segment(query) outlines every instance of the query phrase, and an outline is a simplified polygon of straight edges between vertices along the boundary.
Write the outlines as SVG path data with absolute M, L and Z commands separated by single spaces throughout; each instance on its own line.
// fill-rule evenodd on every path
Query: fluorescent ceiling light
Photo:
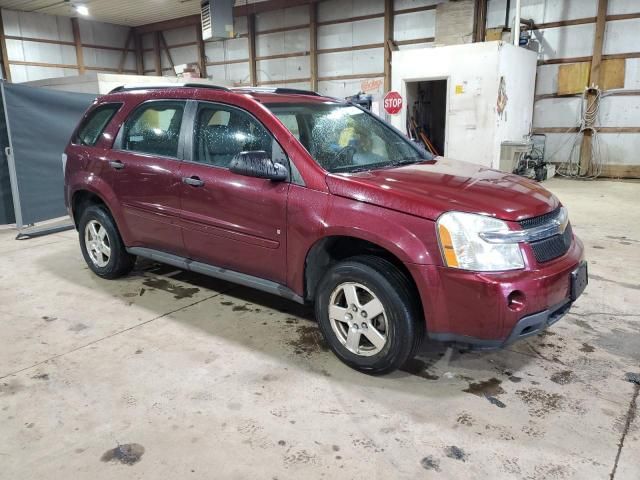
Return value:
M 86 16 L 90 15 L 89 14 L 89 12 L 88 8 L 84 5 L 76 5 L 75 8 L 76 12 L 81 15 Z

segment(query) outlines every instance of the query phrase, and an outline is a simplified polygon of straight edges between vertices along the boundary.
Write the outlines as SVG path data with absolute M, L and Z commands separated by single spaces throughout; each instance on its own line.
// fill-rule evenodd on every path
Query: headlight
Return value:
M 460 212 L 447 212 L 439 217 L 437 224 L 438 237 L 444 261 L 447 266 L 460 269 L 480 271 L 498 271 L 519 269 L 524 268 L 524 262 L 520 248 L 517 243 L 489 243 L 482 238 L 481 234 L 489 232 L 510 232 L 508 226 L 504 221 L 483 215 Z

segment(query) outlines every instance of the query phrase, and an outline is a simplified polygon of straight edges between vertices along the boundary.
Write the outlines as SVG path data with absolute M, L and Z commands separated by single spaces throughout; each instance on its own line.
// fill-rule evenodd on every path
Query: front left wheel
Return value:
M 415 289 L 405 274 L 389 261 L 376 256 L 358 256 L 341 261 L 330 268 L 321 281 L 316 296 L 316 316 L 325 339 L 334 353 L 347 365 L 362 372 L 373 374 L 381 374 L 390 372 L 401 367 L 414 356 L 424 337 L 424 322 L 416 297 Z
M 82 213 L 79 224 L 79 230 L 80 244 L 83 256 L 88 266 L 94 273 L 103 278 L 112 279 L 125 275 L 131 271 L 135 263 L 136 257 L 127 252 L 113 219 L 110 214 L 103 206 L 93 205 L 86 208 Z

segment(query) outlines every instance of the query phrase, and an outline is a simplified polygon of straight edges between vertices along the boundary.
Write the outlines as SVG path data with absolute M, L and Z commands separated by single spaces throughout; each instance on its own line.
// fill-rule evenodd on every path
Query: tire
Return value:
M 114 279 L 126 275 L 132 270 L 137 257 L 127 252 L 115 223 L 107 209 L 100 205 L 91 205 L 82 212 L 79 223 L 79 237 L 82 254 L 89 268 L 97 275 L 106 279 Z
M 336 356 L 350 367 L 368 374 L 385 374 L 402 367 L 407 361 L 413 358 L 424 338 L 425 326 L 420 307 L 416 299 L 417 292 L 407 277 L 389 261 L 379 257 L 369 255 L 352 257 L 333 265 L 325 274 L 318 287 L 315 300 L 316 317 L 325 339 Z M 349 303 L 347 298 L 354 299 L 352 287 L 355 288 L 356 307 Z M 379 300 L 381 306 L 372 301 Z

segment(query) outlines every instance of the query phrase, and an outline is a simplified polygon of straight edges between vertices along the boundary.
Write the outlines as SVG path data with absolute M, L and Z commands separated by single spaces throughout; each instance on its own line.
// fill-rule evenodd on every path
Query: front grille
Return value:
M 571 225 L 567 224 L 565 231 L 561 234 L 558 234 L 539 241 L 531 242 L 530 244 L 537 262 L 541 263 L 549 261 L 564 255 L 570 248 L 573 236 Z M 525 230 L 543 225 L 557 217 L 560 212 L 560 208 L 543 215 L 523 220 L 519 222 L 520 226 Z
M 523 229 L 528 229 L 536 227 L 544 224 L 552 220 L 558 216 L 560 212 L 560 208 L 553 211 L 539 216 L 526 219 L 519 222 L 519 223 Z
M 564 255 L 569 249 L 571 245 L 573 235 L 571 225 L 568 224 L 563 234 L 558 234 L 545 239 L 530 243 L 537 261 L 541 263 L 549 261 Z

